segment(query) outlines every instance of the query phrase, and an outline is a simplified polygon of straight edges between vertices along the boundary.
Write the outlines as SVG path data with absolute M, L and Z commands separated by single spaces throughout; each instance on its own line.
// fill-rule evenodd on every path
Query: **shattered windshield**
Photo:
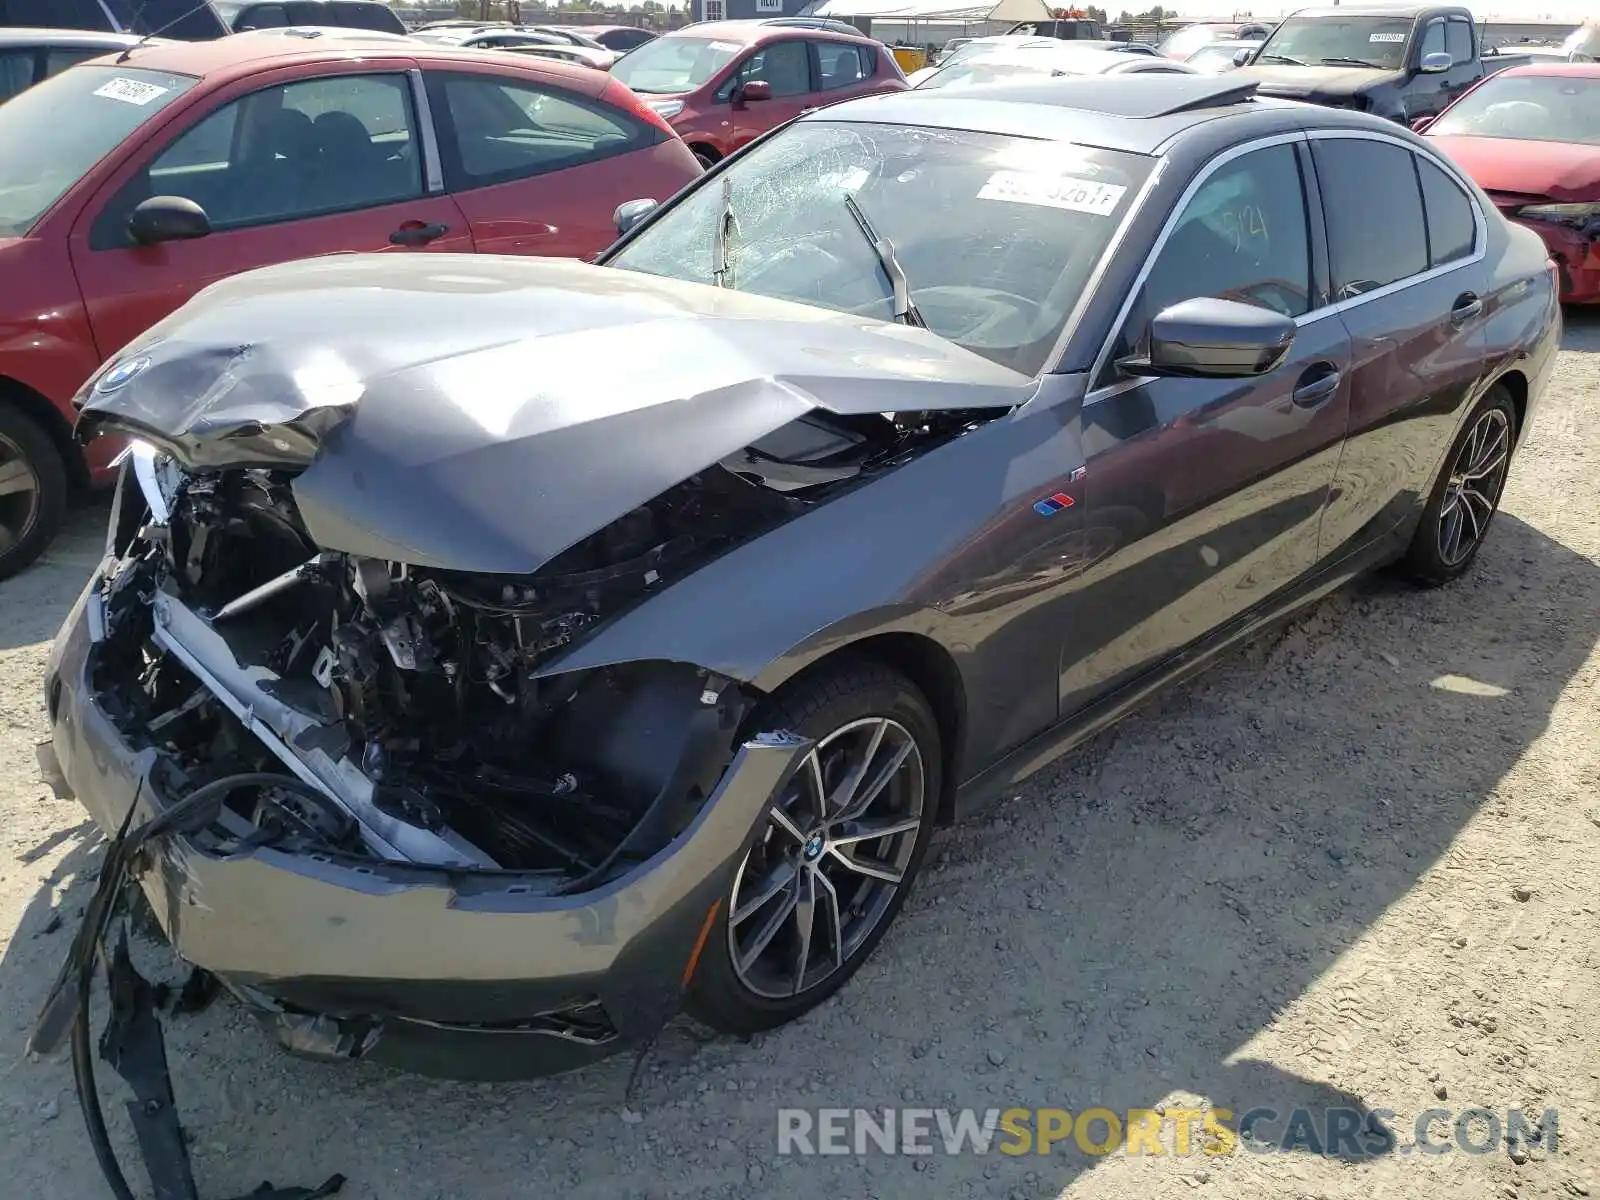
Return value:
M 1255 60 L 1259 65 L 1355 66 L 1397 71 L 1404 66 L 1406 49 L 1414 24 L 1410 17 L 1287 18 L 1274 31 Z
M 896 320 L 895 288 L 874 241 L 864 236 L 851 208 L 870 215 L 873 232 L 888 245 L 922 322 L 933 332 L 1003 365 L 1028 374 L 1040 371 L 1088 279 L 1156 160 L 1143 156 L 989 133 L 860 123 L 809 121 L 795 125 L 739 160 L 649 225 L 608 263 L 615 267 L 699 282 L 881 319 Z

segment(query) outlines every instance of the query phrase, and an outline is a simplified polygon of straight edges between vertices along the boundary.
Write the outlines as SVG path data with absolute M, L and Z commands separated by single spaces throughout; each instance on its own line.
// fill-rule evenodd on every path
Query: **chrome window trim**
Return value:
M 407 72 L 410 79 L 412 95 L 418 123 L 418 134 L 424 171 L 424 184 L 425 194 L 432 195 L 442 193 L 444 189 L 442 165 L 437 136 L 423 72 L 420 68 L 411 68 Z
M 1313 142 L 1328 139 L 1369 140 L 1391 144 L 1426 158 L 1455 182 L 1466 198 L 1474 219 L 1475 235 L 1471 254 L 1350 298 L 1317 308 L 1294 319 L 1297 329 L 1399 291 L 1482 261 L 1487 251 L 1487 222 L 1473 187 L 1455 165 L 1429 148 L 1377 130 L 1345 129 L 1320 129 L 1262 137 L 1235 146 L 1211 159 L 1181 195 L 1151 249 L 1088 373 L 1090 384 L 1100 377 L 1116 340 L 1159 255 L 1195 193 L 1222 166 L 1247 153 L 1277 145 Z M 1133 377 L 1090 390 L 1082 402 L 1087 406 L 1115 396 L 1147 382 L 1147 377 Z
M 1181 194 L 1154 242 L 1131 286 L 1090 369 L 1088 378 L 1091 385 L 1103 371 L 1118 333 L 1122 328 L 1159 255 L 1175 230 L 1176 224 L 1199 189 L 1222 167 L 1247 153 L 1280 145 L 1293 145 L 1308 140 L 1305 131 L 1269 135 L 1240 143 L 1211 158 Z M 1090 391 L 1085 397 L 1085 405 L 1097 402 L 1115 389 L 1126 390 L 1122 383 L 1144 383 L 1143 377 Z M 1097 287 L 1100 280 L 1096 278 L 1091 281 Z M 1110 262 L 1109 255 L 1101 263 Z

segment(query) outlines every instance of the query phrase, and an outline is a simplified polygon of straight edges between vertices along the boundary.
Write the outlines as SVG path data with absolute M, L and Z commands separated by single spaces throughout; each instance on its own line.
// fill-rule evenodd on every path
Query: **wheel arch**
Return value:
M 690 151 L 707 159 L 713 164 L 725 157 L 715 144 L 702 138 L 696 138 L 692 140 L 685 138 L 685 143 Z
M 916 632 L 890 631 L 868 635 L 837 647 L 810 661 L 800 670 L 782 681 L 780 688 L 798 679 L 849 661 L 869 660 L 897 670 L 918 688 L 931 707 L 939 729 L 941 744 L 941 786 L 938 800 L 938 822 L 946 825 L 954 819 L 954 801 L 960 774 L 967 728 L 967 693 L 961 672 L 953 655 L 936 639 Z
M 1529 395 L 1529 383 L 1527 378 L 1520 370 L 1513 368 L 1504 372 L 1493 381 L 1490 387 L 1504 386 L 1512 399 L 1516 422 L 1515 436 L 1519 442 L 1525 425 Z
M 90 482 L 87 462 L 73 442 L 71 425 L 51 401 L 35 389 L 13 377 L 0 374 L 0 403 L 12 406 L 39 425 L 50 437 L 67 469 L 68 477 L 74 488 L 79 490 L 87 488 Z

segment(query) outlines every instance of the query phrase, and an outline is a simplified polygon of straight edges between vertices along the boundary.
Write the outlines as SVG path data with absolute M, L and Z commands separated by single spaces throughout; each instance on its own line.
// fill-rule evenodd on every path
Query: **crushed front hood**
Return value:
M 338 255 L 249 272 L 211 287 L 126 349 L 80 393 L 79 436 L 116 431 L 156 442 L 192 471 L 242 466 L 296 468 L 295 496 L 310 535 L 325 548 L 433 567 L 505 574 L 528 573 L 635 507 L 817 407 L 840 414 L 1009 407 L 1026 400 L 1034 382 L 923 330 L 680 281 L 568 261 L 460 255 Z
M 1429 140 L 1450 157 L 1483 188 L 1492 193 L 1507 193 L 1521 197 L 1548 197 L 1549 201 L 1567 203 L 1600 202 L 1600 146 L 1536 140 L 1455 135 L 1431 135 Z

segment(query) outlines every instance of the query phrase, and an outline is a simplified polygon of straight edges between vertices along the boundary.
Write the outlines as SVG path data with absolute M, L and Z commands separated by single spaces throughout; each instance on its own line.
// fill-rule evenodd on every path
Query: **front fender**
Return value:
M 1000 608 L 969 603 L 974 589 L 983 594 L 1045 533 L 1032 507 L 1038 497 L 1058 490 L 1081 461 L 1076 404 L 1028 403 L 857 487 L 709 563 L 617 618 L 569 651 L 546 662 L 538 673 L 550 675 L 647 659 L 686 662 L 770 692 L 816 660 L 862 640 L 887 634 L 916 636 L 934 642 L 954 665 L 971 707 L 967 747 L 976 762 L 1003 744 L 1017 742 L 1056 719 L 1058 702 L 1057 655 L 1048 611 L 1022 597 Z

